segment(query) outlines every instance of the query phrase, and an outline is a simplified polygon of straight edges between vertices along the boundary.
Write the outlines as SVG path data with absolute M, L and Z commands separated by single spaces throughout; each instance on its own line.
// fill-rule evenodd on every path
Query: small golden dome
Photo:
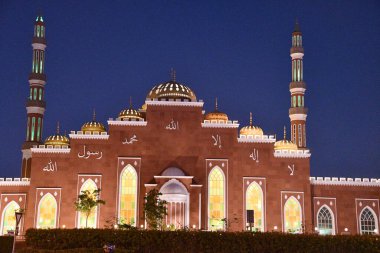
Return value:
M 119 118 L 124 121 L 129 121 L 133 120 L 138 121 L 143 120 L 143 118 L 141 114 L 136 110 L 132 108 L 132 100 L 130 97 L 130 105 L 129 109 L 126 109 L 120 112 L 119 114 Z
M 89 132 L 94 133 L 92 132 L 97 132 L 101 133 L 102 132 L 106 132 L 106 130 L 103 124 L 99 122 L 96 121 L 96 118 L 95 109 L 93 115 L 93 120 L 91 122 L 87 122 L 81 126 L 81 131 L 85 133 L 85 132 Z
M 228 122 L 228 115 L 225 113 L 218 111 L 218 104 L 217 99 L 216 97 L 215 104 L 215 110 L 212 112 L 206 114 L 205 116 L 205 120 L 211 120 L 209 121 L 215 120 L 219 122 L 220 121 Z
M 274 147 L 275 150 L 298 150 L 298 149 L 297 145 L 292 142 L 293 141 L 287 140 L 286 139 L 286 127 L 284 127 L 284 139 L 279 141 L 275 142 Z
M 256 126 L 253 126 L 252 119 L 252 113 L 250 113 L 250 125 L 248 126 L 243 127 L 240 131 L 240 135 L 244 135 L 247 136 L 249 135 L 254 136 L 258 135 L 260 136 L 264 135 L 263 131 L 260 127 Z
M 183 84 L 176 82 L 176 75 L 174 70 L 172 68 L 171 75 L 171 80 L 167 82 L 159 84 L 153 87 L 149 93 L 148 94 L 146 99 L 149 100 L 155 100 L 168 101 L 172 99 L 175 100 L 180 99 L 178 100 L 185 101 L 196 101 L 196 97 L 194 92 L 187 86 Z
M 47 145 L 52 145 L 54 146 L 59 145 L 64 146 L 68 146 L 70 142 L 68 137 L 67 137 L 64 135 L 60 135 L 59 121 L 57 124 L 57 131 L 55 135 L 52 135 L 46 138 L 44 144 Z

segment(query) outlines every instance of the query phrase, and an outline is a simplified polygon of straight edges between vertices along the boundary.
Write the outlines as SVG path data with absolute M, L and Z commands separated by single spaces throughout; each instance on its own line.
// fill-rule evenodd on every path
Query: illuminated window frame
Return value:
M 135 207 L 134 214 L 135 224 L 130 224 L 133 226 L 137 226 L 138 221 L 137 218 L 138 199 L 139 187 L 139 176 L 135 167 L 130 164 L 127 164 L 122 170 L 119 176 L 119 184 L 118 203 L 118 219 L 121 219 L 120 213 L 121 211 L 121 204 L 122 186 L 123 186 L 122 181 L 122 177 L 125 171 L 129 168 L 131 168 L 136 178 L 136 182 L 135 197 Z
M 378 223 L 378 219 L 376 213 L 371 207 L 367 206 L 365 207 L 364 207 L 360 213 L 359 218 L 359 228 L 360 234 L 378 234 L 379 232 Z M 371 222 L 375 224 L 368 224 L 369 220 L 367 219 L 363 219 L 363 215 L 365 215 L 364 211 L 367 211 L 366 215 L 367 214 L 369 214 L 372 218 Z M 375 229 L 371 230 L 367 229 L 363 229 L 363 226 L 370 227 L 368 226 L 372 226 Z M 363 222 L 367 222 L 367 224 L 363 224 Z
M 0 222 L 1 220 L 0 231 L 0 235 L 6 235 L 2 233 L 2 232 L 4 228 L 5 216 L 6 209 L 7 210 L 12 203 L 16 204 L 18 207 L 18 208 L 14 210 L 16 210 L 21 208 L 19 204 L 15 201 L 13 200 L 9 202 L 4 208 L 2 212 L 1 218 Z
M 322 211 L 324 207 L 330 215 L 331 219 L 331 224 L 332 226 L 331 231 L 331 235 L 335 235 L 336 234 L 335 229 L 335 219 L 334 214 L 330 207 L 325 204 L 320 207 L 317 213 L 317 227 L 319 232 L 321 235 L 320 231 L 323 229 L 325 229 L 324 227 L 320 227 L 320 224 L 323 222 L 320 222 L 320 215 L 322 215 Z
M 265 210 L 266 212 L 264 205 L 265 200 L 264 199 L 264 193 L 262 188 L 256 181 L 252 181 L 248 186 L 245 191 L 245 208 L 244 206 L 245 212 L 249 209 L 247 209 L 248 197 L 248 191 L 250 187 L 255 187 L 256 185 L 260 191 L 262 203 L 261 204 L 261 210 L 262 208 L 261 214 L 261 218 L 262 222 L 260 231 L 263 232 L 264 232 L 265 228 Z M 246 223 L 247 221 L 247 216 L 245 221 Z M 256 218 L 255 219 L 256 221 Z
M 78 194 L 82 194 L 80 193 L 85 190 L 84 187 L 89 182 L 95 186 L 96 191 L 98 188 L 96 183 L 90 178 L 88 178 L 88 179 L 84 181 L 80 189 Z M 98 226 L 98 212 L 99 208 L 97 207 L 95 207 L 95 212 L 94 210 L 95 216 L 95 227 L 86 226 L 89 228 L 97 228 Z M 77 216 L 77 228 L 85 228 L 80 226 L 81 224 L 80 225 L 81 212 L 77 211 L 78 215 Z
M 283 211 L 282 209 L 283 215 L 283 231 L 285 232 L 289 232 L 287 231 L 286 230 L 286 214 L 285 216 L 286 210 L 286 206 L 290 199 L 294 199 L 298 205 L 300 209 L 300 219 L 301 225 L 299 229 L 302 229 L 303 217 L 303 209 L 300 202 L 296 197 L 292 196 L 290 196 L 285 202 L 283 206 Z M 300 233 L 303 231 L 299 231 L 295 233 Z
M 208 194 L 207 204 L 208 214 L 207 212 L 208 227 L 210 231 L 212 229 L 210 223 L 210 176 L 213 172 L 215 170 L 219 170 L 223 177 L 223 201 L 224 211 L 223 218 L 227 218 L 226 215 L 226 196 L 227 192 L 226 185 L 226 178 L 224 173 L 222 169 L 218 166 L 214 166 L 210 171 L 208 175 L 208 180 L 207 178 L 208 186 L 208 191 L 207 196 Z M 223 230 L 225 229 L 223 226 Z
M 54 199 L 56 205 L 55 214 L 54 224 L 53 228 L 55 228 L 57 227 L 58 215 L 57 217 L 58 212 L 58 208 L 59 208 L 57 200 L 54 196 L 54 195 L 49 192 L 45 194 L 44 194 L 38 203 L 37 214 L 36 225 L 38 229 L 38 222 L 40 218 L 40 210 L 42 201 L 49 195 Z

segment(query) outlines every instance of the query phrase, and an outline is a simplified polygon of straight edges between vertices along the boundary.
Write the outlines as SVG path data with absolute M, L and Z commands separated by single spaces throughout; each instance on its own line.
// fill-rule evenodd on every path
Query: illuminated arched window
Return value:
M 119 202 L 119 218 L 122 222 L 136 226 L 136 222 L 137 200 L 137 175 L 136 171 L 133 166 L 127 165 L 123 170 L 120 176 Z
M 362 210 L 360 217 L 360 233 L 363 234 L 377 234 L 378 232 L 378 222 L 376 216 L 371 208 L 367 207 Z
M 56 227 L 57 211 L 57 204 L 56 200 L 53 196 L 52 194 L 48 193 L 40 200 L 38 207 L 37 224 L 37 228 L 45 228 L 43 229 L 50 228 L 54 228 Z
M 263 193 L 261 188 L 256 182 L 252 182 L 248 187 L 246 193 L 246 210 L 254 210 L 254 229 L 260 231 L 264 231 L 264 222 Z
M 285 232 L 298 233 L 302 231 L 302 211 L 301 206 L 298 200 L 292 196 L 286 202 L 284 206 L 284 223 Z
M 97 222 L 97 207 L 96 207 L 94 208 L 93 208 L 88 218 L 87 223 L 87 227 L 90 228 L 96 228 Z M 83 192 L 81 191 L 86 191 L 92 192 L 98 189 L 94 181 L 90 179 L 87 179 L 83 184 L 80 190 L 80 194 Z M 86 226 L 86 215 L 80 212 L 78 212 L 78 227 L 81 228 L 85 228 Z
M 333 215 L 331 211 L 327 206 L 323 206 L 319 211 L 317 215 L 317 225 L 319 233 L 319 234 L 324 235 L 331 235 L 335 234 L 334 223 Z
M 225 218 L 225 180 L 223 172 L 219 167 L 214 167 L 211 171 L 209 175 L 208 182 L 208 209 L 209 229 L 213 230 L 217 230 L 224 229 L 224 223 L 223 219 Z
M 15 211 L 21 208 L 20 207 L 15 201 L 14 201 L 12 201 L 6 205 L 4 209 L 1 218 L 1 222 L 2 220 L 0 235 L 4 235 L 8 233 L 8 230 L 15 230 L 16 221 L 15 216 Z

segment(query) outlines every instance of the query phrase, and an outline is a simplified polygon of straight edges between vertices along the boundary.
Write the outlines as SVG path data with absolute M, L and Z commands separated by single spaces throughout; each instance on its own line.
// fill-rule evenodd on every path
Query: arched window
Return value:
M 302 232 L 302 211 L 301 206 L 298 200 L 292 196 L 286 202 L 284 206 L 284 232 L 298 233 Z
M 332 211 L 326 206 L 322 206 L 324 207 L 321 207 L 317 215 L 317 226 L 318 228 L 319 234 L 324 235 L 334 235 L 335 233 L 335 229 L 333 216 Z
M 363 209 L 360 216 L 360 233 L 363 234 L 377 234 L 378 232 L 378 223 L 377 218 L 372 209 L 368 207 L 367 207 Z
M 96 228 L 97 226 L 97 212 L 98 208 L 96 207 L 94 208 L 93 208 L 88 218 L 87 223 L 87 227 L 90 228 Z M 87 179 L 83 184 L 80 190 L 80 195 L 82 192 L 88 190 L 86 191 L 92 192 L 98 189 L 94 181 L 90 179 Z M 78 228 L 85 228 L 86 226 L 86 215 L 80 212 L 78 212 Z
M 35 117 L 32 117 L 31 133 L 31 141 L 34 141 L 34 136 L 35 122 Z
M 57 219 L 57 204 L 56 200 L 53 196 L 52 194 L 48 193 L 40 200 L 38 207 L 37 224 L 37 228 L 45 228 L 43 229 L 50 228 L 54 228 L 56 227 Z
M 133 166 L 127 165 L 121 173 L 120 178 L 119 201 L 119 218 L 122 222 L 136 226 L 137 198 L 137 175 L 136 171 Z
M 15 230 L 16 221 L 15 216 L 15 211 L 19 209 L 20 209 L 20 207 L 15 201 L 11 201 L 11 202 L 7 204 L 3 211 L 1 218 L 1 222 L 2 220 L 0 235 L 4 235 L 8 233 L 8 230 Z
M 254 230 L 260 231 L 264 231 L 264 222 L 263 193 L 261 188 L 256 182 L 252 182 L 248 187 L 246 191 L 246 210 L 254 210 Z
M 223 219 L 225 218 L 225 179 L 223 171 L 218 167 L 214 167 L 211 171 L 209 175 L 208 182 L 208 210 L 209 230 L 217 230 L 224 229 L 224 223 Z

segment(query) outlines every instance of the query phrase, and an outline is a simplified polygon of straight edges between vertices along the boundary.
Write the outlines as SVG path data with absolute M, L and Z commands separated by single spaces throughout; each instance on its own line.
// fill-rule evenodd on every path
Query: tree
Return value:
M 102 204 L 103 206 L 105 203 L 105 201 L 99 199 L 99 194 L 101 190 L 102 189 L 98 189 L 93 191 L 92 192 L 88 190 L 81 191 L 81 194 L 78 195 L 78 199 L 74 203 L 76 211 L 78 211 L 84 214 L 86 218 L 85 228 L 86 227 L 87 228 L 88 219 L 93 209 L 98 206 Z
M 167 215 L 167 209 L 166 207 L 167 203 L 166 201 L 159 198 L 162 194 L 155 189 L 151 189 L 145 197 L 144 210 L 145 217 L 148 225 L 150 228 L 155 229 L 162 228 L 162 222 L 165 215 Z

